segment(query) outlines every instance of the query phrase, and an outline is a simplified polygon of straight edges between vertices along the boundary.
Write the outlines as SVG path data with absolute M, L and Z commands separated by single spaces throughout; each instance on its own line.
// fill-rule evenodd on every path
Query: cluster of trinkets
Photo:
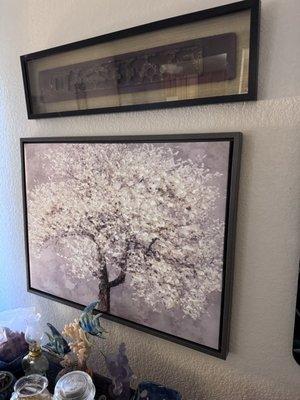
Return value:
M 47 345 L 41 345 L 43 333 L 41 328 L 40 319 L 41 315 L 32 313 L 28 319 L 25 333 L 14 332 L 7 328 L 2 328 L 2 334 L 7 340 L 0 345 L 0 360 L 8 362 L 23 353 L 22 365 L 25 375 L 17 381 L 12 373 L 7 371 L 0 373 L 0 400 L 24 400 L 68 400 L 72 399 L 83 400 L 93 400 L 97 391 L 92 380 L 92 370 L 88 365 L 93 343 L 91 337 L 105 338 L 106 331 L 101 324 L 101 313 L 95 313 L 99 302 L 93 302 L 84 309 L 79 318 L 65 325 L 61 334 L 52 324 L 47 323 L 50 332 L 45 332 L 48 339 Z M 108 389 L 108 395 L 110 399 L 121 400 L 128 400 L 132 398 L 133 392 L 130 386 L 134 377 L 127 358 L 125 343 L 120 343 L 117 353 L 106 355 L 102 352 L 109 377 L 111 378 L 111 383 Z M 172 389 L 150 382 L 141 382 L 134 394 L 134 400 L 146 399 L 153 400 L 181 400 L 179 393 Z M 48 381 L 46 374 L 49 367 L 48 357 L 45 356 L 45 352 L 55 357 L 59 362 L 62 368 L 56 377 L 56 384 L 53 398 L 48 390 Z M 24 358 L 24 350 L 27 353 Z M 12 344 L 16 344 L 15 348 Z
M 49 323 L 47 324 L 52 334 L 46 333 L 49 341 L 44 347 L 48 351 L 55 354 L 61 359 L 60 363 L 63 368 L 57 376 L 57 380 L 67 373 L 76 370 L 80 370 L 86 372 L 92 376 L 92 371 L 88 366 L 88 360 L 91 353 L 92 343 L 89 336 L 97 337 L 101 339 L 105 339 L 105 333 L 107 333 L 101 324 L 101 313 L 95 314 L 95 310 L 99 302 L 93 302 L 84 309 L 79 319 L 76 319 L 72 322 L 65 325 L 61 334 L 54 326 Z M 126 348 L 123 342 L 119 347 L 117 354 L 106 355 L 102 352 L 108 372 L 112 380 L 111 393 L 114 396 L 122 396 L 123 400 L 130 397 L 130 383 L 133 377 L 133 374 L 126 355 Z
M 65 373 L 75 369 L 81 370 L 91 374 L 91 371 L 86 364 L 91 353 L 92 342 L 89 338 L 89 335 L 95 336 L 102 339 L 105 339 L 104 333 L 107 333 L 100 323 L 101 313 L 94 315 L 94 311 L 98 304 L 98 302 L 93 302 L 84 309 L 79 319 L 76 319 L 72 322 L 65 325 L 61 335 L 59 332 L 54 326 L 49 323 L 47 324 L 51 331 L 51 334 L 45 333 L 50 341 L 44 346 L 45 349 L 61 358 L 61 365 L 65 368 L 61 371 L 60 376 Z

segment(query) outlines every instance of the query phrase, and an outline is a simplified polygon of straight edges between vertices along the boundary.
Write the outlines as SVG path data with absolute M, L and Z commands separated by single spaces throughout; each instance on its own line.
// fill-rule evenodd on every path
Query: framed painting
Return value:
M 114 112 L 195 105 L 235 101 L 256 100 L 257 92 L 259 17 L 259 0 L 247 0 L 180 16 L 100 36 L 21 56 L 21 61 L 27 108 L 28 118 L 39 118 L 98 113 Z
M 107 318 L 225 359 L 228 349 L 228 342 L 239 169 L 242 137 L 240 133 L 217 133 L 156 136 L 28 138 L 21 140 L 25 233 L 29 291 L 81 309 L 96 298 L 103 315 Z

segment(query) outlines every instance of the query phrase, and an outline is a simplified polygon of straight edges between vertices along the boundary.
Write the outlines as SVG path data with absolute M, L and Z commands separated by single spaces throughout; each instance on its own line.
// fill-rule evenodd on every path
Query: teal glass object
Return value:
M 87 306 L 83 311 L 83 312 L 80 317 L 79 322 L 82 329 L 87 333 L 91 335 L 96 336 L 105 340 L 104 333 L 107 333 L 101 325 L 100 323 L 100 319 L 102 315 L 101 312 L 94 316 L 94 311 L 96 307 L 97 307 L 99 302 L 95 301 Z
M 56 354 L 60 356 L 63 356 L 71 351 L 71 350 L 67 342 L 60 333 L 52 324 L 48 323 L 47 324 L 51 332 L 51 334 L 50 334 L 46 332 L 45 333 L 49 340 L 49 342 L 45 345 L 43 347 L 51 352 Z

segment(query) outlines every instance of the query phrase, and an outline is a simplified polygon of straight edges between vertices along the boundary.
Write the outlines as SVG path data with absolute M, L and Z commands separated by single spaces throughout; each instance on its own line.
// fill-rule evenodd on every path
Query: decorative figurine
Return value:
M 112 385 L 110 390 L 110 394 L 113 398 L 123 400 L 129 400 L 131 393 L 130 382 L 133 377 L 133 373 L 129 365 L 128 359 L 125 353 L 126 351 L 125 343 L 121 343 L 119 347 L 118 353 L 106 356 L 103 354 L 105 361 L 107 369 L 112 379 Z
M 45 333 L 50 341 L 44 346 L 43 347 L 49 351 L 56 354 L 57 355 L 63 357 L 68 353 L 71 351 L 71 350 L 67 342 L 60 333 L 52 324 L 48 323 L 47 322 L 47 326 L 50 328 L 52 335 L 46 332 Z
M 49 361 L 50 365 L 52 369 L 58 369 L 56 379 L 57 380 L 65 374 L 78 368 L 78 363 L 76 357 L 72 352 L 67 342 L 58 330 L 51 324 L 47 322 L 47 325 L 51 331 L 51 334 L 45 331 L 46 337 L 47 335 L 49 342 L 42 347 L 47 353 L 47 357 Z M 62 368 L 62 369 L 58 367 L 59 364 Z
M 106 339 L 105 338 L 102 333 L 107 333 L 101 325 L 100 323 L 100 319 L 102 315 L 101 313 L 98 314 L 94 316 L 93 313 L 94 310 L 97 306 L 99 302 L 95 301 L 87 306 L 83 311 L 83 312 L 80 317 L 79 322 L 79 323 L 81 327 L 85 332 L 94 336 L 96 336 L 102 339 Z
M 56 379 L 58 379 L 65 374 L 77 369 L 87 372 L 92 376 L 92 371 L 87 366 L 87 361 L 91 351 L 92 344 L 88 338 L 88 334 L 94 336 L 105 339 L 104 335 L 105 331 L 100 322 L 101 314 L 94 315 L 94 310 L 98 304 L 98 300 L 88 305 L 83 311 L 79 319 L 75 319 L 72 323 L 66 324 L 63 330 L 62 335 L 51 323 L 46 323 L 51 331 L 51 334 L 46 332 L 49 342 L 43 347 L 49 352 L 49 356 L 52 355 L 59 359 L 59 363 L 63 368 L 59 373 Z M 64 337 L 64 336 L 70 339 L 70 344 Z
M 104 335 L 105 331 L 100 322 L 101 314 L 94 315 L 94 310 L 98 304 L 98 300 L 88 305 L 83 311 L 78 321 L 76 318 L 73 323 L 66 324 L 62 333 L 63 335 L 68 337 L 73 341 L 68 344 L 70 348 L 76 356 L 78 361 L 78 368 L 91 374 L 92 373 L 87 366 L 87 361 L 91 351 L 92 343 L 88 339 L 87 334 L 103 339 L 105 339 Z M 59 349 L 63 346 L 65 350 L 66 348 L 65 344 L 63 344 L 61 335 L 57 331 L 56 338 L 52 339 L 50 346 Z M 66 364 L 69 369 L 73 363 L 69 357 L 64 360 L 65 366 Z
M 71 349 L 76 356 L 78 360 L 78 368 L 83 371 L 90 373 L 87 366 L 87 360 L 91 352 L 91 348 L 92 344 L 88 340 L 86 332 L 81 328 L 79 321 L 76 318 L 73 323 L 70 323 L 65 326 L 62 333 L 63 335 L 68 337 L 72 340 L 69 344 Z

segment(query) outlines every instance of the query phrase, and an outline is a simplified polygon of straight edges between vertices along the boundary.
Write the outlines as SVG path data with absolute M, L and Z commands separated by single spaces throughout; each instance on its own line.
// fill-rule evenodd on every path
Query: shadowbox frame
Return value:
M 106 312 L 102 312 L 103 317 L 109 320 L 123 324 L 130 327 L 205 353 L 222 359 L 226 359 L 229 349 L 229 342 L 230 322 L 232 295 L 234 260 L 238 193 L 242 140 L 242 133 L 238 132 L 228 133 L 187 134 L 120 136 L 98 136 L 86 137 L 82 136 L 74 137 L 52 137 L 20 138 L 21 161 L 24 228 L 24 233 L 27 277 L 27 291 L 69 306 L 82 310 L 86 305 L 80 304 L 45 292 L 32 287 L 30 280 L 30 266 L 28 232 L 27 207 L 26 186 L 25 155 L 25 148 L 26 144 L 38 143 L 150 143 L 216 141 L 228 141 L 230 145 L 227 188 L 224 243 L 223 262 L 223 269 L 221 303 L 221 309 L 219 333 L 219 344 L 218 349 L 216 349 L 170 334 L 161 331 Z
M 260 13 L 260 0 L 245 0 L 200 11 L 182 15 L 154 22 L 114 32 L 91 38 L 24 55 L 20 57 L 27 112 L 28 119 L 50 118 L 57 117 L 83 115 L 120 112 L 146 110 L 200 105 L 221 103 L 251 101 L 257 100 L 258 71 L 259 43 Z M 63 111 L 35 113 L 33 108 L 29 77 L 28 63 L 33 60 L 90 46 L 154 31 L 217 17 L 223 16 L 245 10 L 250 10 L 251 14 L 250 19 L 249 67 L 248 84 L 248 92 L 243 94 L 226 95 L 198 98 L 148 103 L 144 103 L 128 105 Z

